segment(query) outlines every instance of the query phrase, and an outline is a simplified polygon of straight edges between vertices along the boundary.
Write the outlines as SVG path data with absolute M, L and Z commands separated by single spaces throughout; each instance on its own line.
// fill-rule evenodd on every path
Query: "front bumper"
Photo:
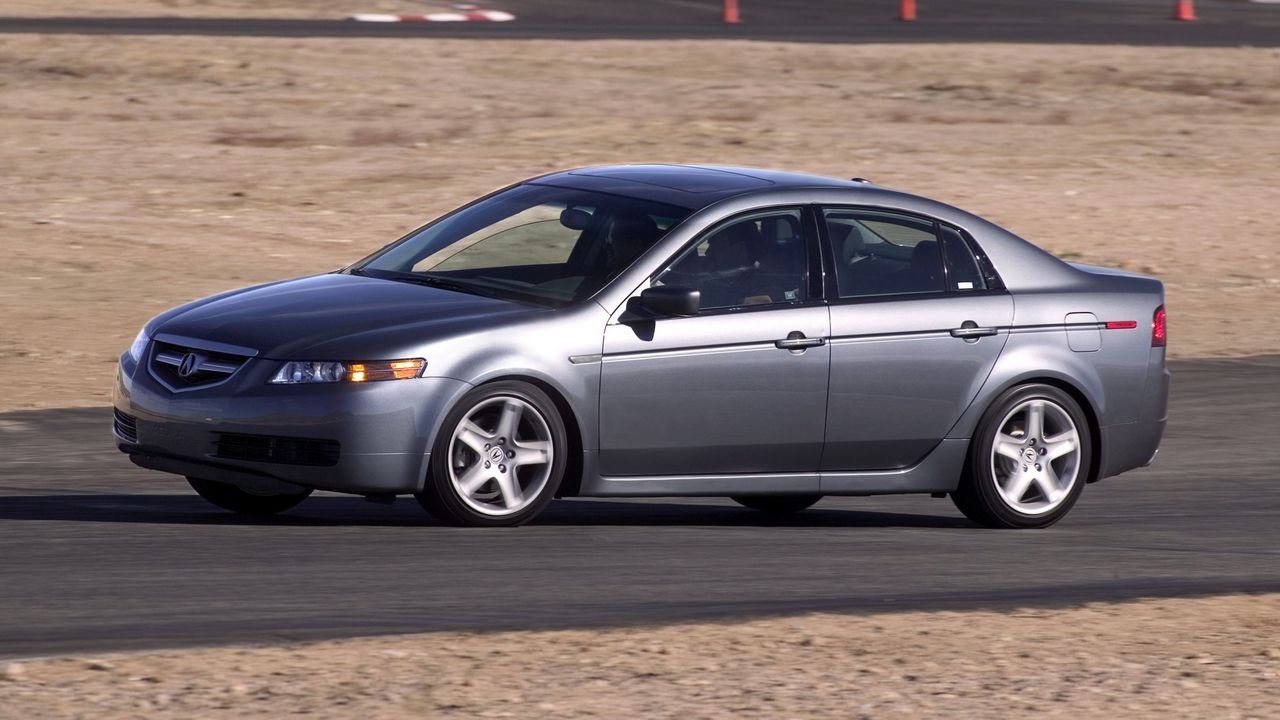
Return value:
M 266 385 L 267 379 L 279 363 L 268 360 L 251 360 L 226 382 L 206 389 L 173 393 L 127 356 L 122 357 L 113 394 L 115 410 L 128 416 L 124 425 L 117 421 L 113 434 L 118 448 L 142 467 L 247 486 L 287 488 L 291 485 L 358 494 L 413 493 L 423 489 L 432 440 L 446 411 L 470 386 L 461 380 L 435 377 L 361 384 L 344 383 L 288 386 Z M 320 461 L 284 453 L 269 461 L 226 456 L 228 434 L 283 439 L 304 444 L 322 444 L 327 452 Z

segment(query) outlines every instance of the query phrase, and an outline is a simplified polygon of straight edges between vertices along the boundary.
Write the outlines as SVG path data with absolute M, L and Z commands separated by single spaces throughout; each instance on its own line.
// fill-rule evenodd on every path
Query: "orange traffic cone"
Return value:
M 1179 21 L 1197 21 L 1194 8 L 1193 0 L 1177 0 L 1171 19 Z
M 727 24 L 735 24 L 740 23 L 740 18 L 738 4 L 737 0 L 725 0 L 724 6 L 723 21 Z
M 917 16 L 916 9 L 916 0 L 901 0 L 900 9 L 899 20 L 904 21 L 915 21 Z

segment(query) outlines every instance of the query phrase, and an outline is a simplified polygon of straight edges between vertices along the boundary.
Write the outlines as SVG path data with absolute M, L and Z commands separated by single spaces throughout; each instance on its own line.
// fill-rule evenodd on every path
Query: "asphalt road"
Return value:
M 1280 446 L 1271 439 L 1280 423 L 1280 357 L 1176 364 L 1171 426 L 1157 465 L 1090 486 L 1072 514 L 1050 530 L 1023 532 L 982 530 L 962 518 L 947 501 L 920 496 L 827 499 L 810 511 L 781 521 L 720 501 L 558 501 L 535 526 L 506 530 L 468 530 L 437 526 L 408 498 L 388 507 L 340 496 L 314 496 L 289 515 L 270 522 L 247 521 L 216 511 L 191 493 L 181 479 L 134 468 L 111 444 L 105 408 L 0 414 L 0 657 L 239 642 L 264 642 L 431 630 L 580 627 L 832 611 L 1062 605 L 1096 600 L 1280 590 Z
M 641 2 L 601 2 L 597 0 L 491 0 L 482 6 L 513 12 L 518 20 L 505 23 L 359 23 L 340 20 L 191 19 L 168 18 L 0 18 L 0 33 L 34 32 L 45 33 L 217 35 L 308 37 L 605 38 L 726 38 L 826 42 L 1035 42 L 1213 46 L 1280 46 L 1280 6 L 1215 0 L 1197 2 L 1198 23 L 1169 21 L 1174 0 L 920 0 L 917 22 L 897 22 L 898 0 L 740 0 L 742 24 L 726 26 L 722 21 L 723 0 L 645 0 Z

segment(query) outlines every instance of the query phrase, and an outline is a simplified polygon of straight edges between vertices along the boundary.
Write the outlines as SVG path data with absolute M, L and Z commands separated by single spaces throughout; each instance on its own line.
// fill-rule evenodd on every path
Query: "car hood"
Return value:
M 153 334 L 163 333 L 254 348 L 262 358 L 317 360 L 386 359 L 403 355 L 423 342 L 438 339 L 453 332 L 474 330 L 534 313 L 547 313 L 548 309 L 454 291 L 382 279 L 336 273 L 303 278 L 244 289 L 198 301 L 169 313 L 152 330 Z

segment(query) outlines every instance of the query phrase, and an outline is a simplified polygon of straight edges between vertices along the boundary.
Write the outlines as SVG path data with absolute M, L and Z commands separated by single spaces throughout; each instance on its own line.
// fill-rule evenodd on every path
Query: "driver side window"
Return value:
M 796 209 L 770 211 L 736 219 L 713 230 L 655 277 L 654 286 L 673 286 L 690 287 L 700 291 L 702 310 L 727 309 L 760 305 L 792 304 L 807 301 L 807 263 L 801 211 Z

